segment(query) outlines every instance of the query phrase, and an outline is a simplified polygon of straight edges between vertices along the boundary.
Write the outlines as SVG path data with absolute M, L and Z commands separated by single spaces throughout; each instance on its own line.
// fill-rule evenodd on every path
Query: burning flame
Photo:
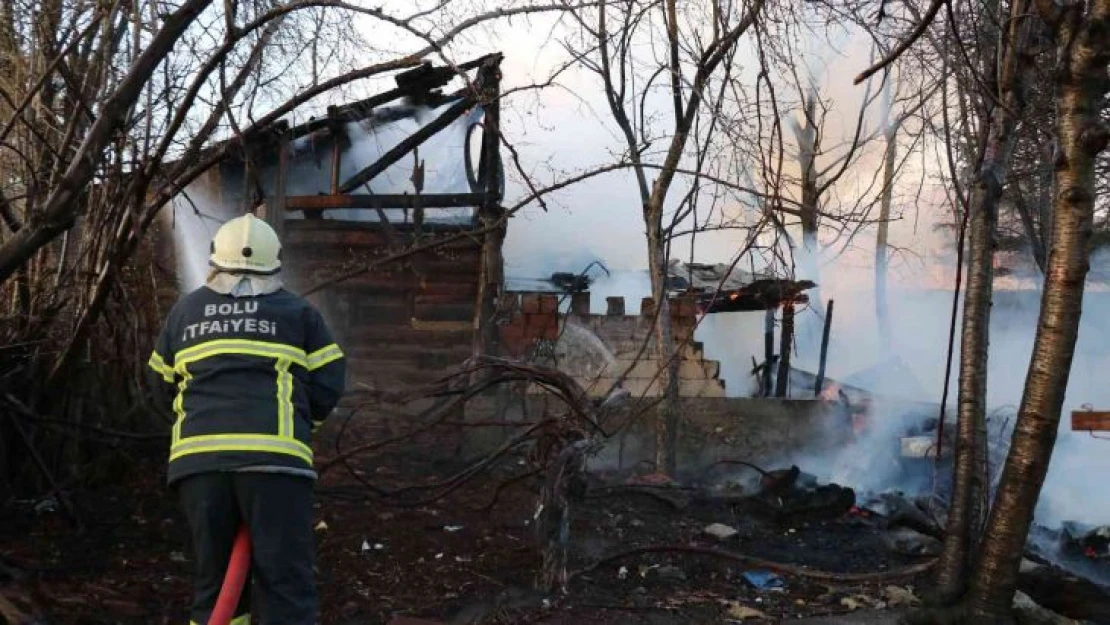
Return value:
M 827 401 L 838 401 L 839 399 L 838 393 L 842 387 L 834 381 L 823 388 L 820 395 L 820 399 Z

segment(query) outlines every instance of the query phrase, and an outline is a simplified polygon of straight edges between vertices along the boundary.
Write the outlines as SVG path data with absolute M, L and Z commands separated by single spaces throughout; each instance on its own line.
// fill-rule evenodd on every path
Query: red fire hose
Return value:
M 250 567 L 251 555 L 251 545 L 249 533 L 246 525 L 242 525 L 235 538 L 224 582 L 214 609 L 207 625 L 229 625 L 234 615 L 242 593 Z

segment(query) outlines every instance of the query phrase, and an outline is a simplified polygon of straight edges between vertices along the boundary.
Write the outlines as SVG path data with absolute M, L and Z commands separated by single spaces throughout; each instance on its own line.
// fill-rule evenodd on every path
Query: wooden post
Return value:
M 413 232 L 418 239 L 422 234 L 424 219 L 424 210 L 422 204 L 422 194 L 424 187 L 424 164 L 419 155 L 419 147 L 414 148 L 414 162 L 411 180 L 414 189 L 413 204 Z
M 283 133 L 278 142 L 279 158 L 274 192 L 267 202 L 265 221 L 274 229 L 280 240 L 284 241 L 286 207 L 289 143 L 287 134 Z
M 827 305 L 821 345 L 820 351 L 819 364 L 815 385 L 814 393 L 816 397 L 820 396 L 824 380 L 826 367 L 827 353 L 834 307 L 834 300 L 830 299 Z
M 782 304 L 782 326 L 780 338 L 780 355 L 775 393 L 776 397 L 783 398 L 787 396 L 794 328 L 794 301 L 787 301 Z
M 253 197 L 253 191 L 251 182 L 253 178 L 253 172 L 252 161 L 249 155 L 248 147 L 244 145 L 240 148 L 243 167 L 242 171 L 243 175 L 241 191 L 241 195 L 239 203 L 239 213 L 244 214 L 252 209 L 260 198 Z
M 330 193 L 333 195 L 339 195 L 339 181 L 341 165 L 341 145 L 340 136 L 337 123 L 333 122 L 329 124 L 331 132 L 332 144 L 330 187 Z M 336 107 L 330 105 L 327 110 L 327 114 L 330 120 L 336 115 Z
M 503 287 L 503 261 L 502 248 L 506 231 L 501 204 L 501 184 L 499 114 L 500 80 L 499 57 L 492 57 L 480 67 L 478 74 L 479 101 L 485 109 L 484 131 L 482 138 L 482 158 L 485 163 L 484 188 L 485 198 L 478 212 L 480 224 L 490 230 L 483 235 L 479 289 L 474 321 L 475 332 L 472 347 L 472 355 L 477 356 L 496 352 L 497 340 L 497 327 L 494 321 L 496 305 Z M 455 114 L 457 118 L 466 109 L 459 109 Z
M 772 393 L 772 360 L 774 356 L 774 308 L 768 308 L 765 317 L 765 331 L 764 335 L 765 343 L 765 352 L 764 365 L 761 372 L 762 380 L 762 397 L 770 397 Z

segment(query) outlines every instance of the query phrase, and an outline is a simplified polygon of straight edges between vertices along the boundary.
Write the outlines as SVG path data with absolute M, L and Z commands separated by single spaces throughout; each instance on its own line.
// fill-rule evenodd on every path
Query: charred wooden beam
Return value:
M 417 196 L 413 194 L 354 194 L 291 196 L 286 198 L 286 210 L 363 209 L 412 209 L 418 206 L 425 208 L 452 208 L 481 206 L 486 200 L 486 195 L 482 193 L 465 193 L 461 194 L 433 194 Z
M 780 334 L 780 353 L 778 367 L 778 374 L 776 380 L 775 396 L 779 398 L 787 398 L 791 357 L 794 335 L 794 315 L 795 311 L 793 302 L 788 301 L 783 303 L 782 310 L 782 326 Z
M 814 396 L 819 397 L 821 393 L 825 377 L 828 350 L 834 306 L 834 300 L 829 299 L 826 309 L 826 314 L 822 337 L 819 360 L 819 366 L 815 383 Z
M 481 151 L 486 167 L 482 178 L 485 201 L 479 206 L 478 215 L 480 222 L 487 230 L 482 240 L 483 244 L 479 276 L 479 291 L 476 304 L 475 333 L 472 349 L 473 356 L 498 353 L 498 331 L 494 321 L 497 313 L 497 304 L 504 286 L 503 245 L 507 229 L 503 217 L 504 210 L 500 204 L 502 186 L 500 160 L 500 111 L 499 107 L 501 74 L 499 64 L 501 59 L 498 55 L 483 62 L 478 73 L 477 87 L 481 103 L 485 110 Z
M 278 144 L 278 164 L 274 195 L 267 199 L 267 204 L 265 220 L 274 230 L 280 239 L 284 240 L 286 215 L 285 211 L 289 158 L 289 151 L 290 147 L 288 137 L 283 135 Z
M 331 166 L 330 175 L 330 193 L 334 195 L 339 193 L 339 180 L 342 161 L 342 142 L 336 137 L 332 142 Z M 334 114 L 334 109 L 329 107 L 329 118 Z M 339 130 L 333 126 L 333 132 Z
M 329 116 L 311 120 L 292 128 L 289 132 L 290 138 L 299 138 L 321 130 L 337 123 L 357 122 L 370 116 L 376 108 L 410 95 L 410 88 L 396 88 L 354 103 L 340 106 Z M 439 94 L 426 98 L 426 103 L 432 106 L 437 106 L 452 99 L 451 95 Z
M 764 343 L 764 362 L 762 370 L 760 374 L 762 381 L 762 391 L 761 396 L 766 397 L 770 397 L 772 393 L 772 363 L 774 356 L 774 332 L 775 320 L 774 309 L 768 308 L 765 314 Z
M 443 86 L 446 82 L 436 84 L 440 79 L 420 81 L 416 80 L 405 80 L 402 76 L 408 73 L 404 72 L 396 77 L 398 87 L 362 100 L 338 106 L 328 117 L 309 121 L 293 128 L 289 132 L 290 138 L 297 138 L 316 131 L 334 122 L 349 122 L 358 121 L 365 118 L 376 108 L 414 94 L 422 92 L 429 92 L 426 98 L 428 104 L 436 106 L 450 99 L 448 95 L 430 93 L 431 89 Z M 434 68 L 437 70 L 449 72 L 452 77 L 474 69 L 491 59 L 499 60 L 503 57 L 500 53 L 486 56 L 464 63 L 452 68 Z M 420 71 L 420 67 L 410 71 Z
M 417 147 L 421 145 L 431 137 L 448 126 L 476 104 L 475 100 L 468 96 L 461 99 L 445 111 L 439 116 L 383 154 L 378 160 L 357 173 L 340 186 L 339 191 L 343 193 L 347 193 L 366 184 Z

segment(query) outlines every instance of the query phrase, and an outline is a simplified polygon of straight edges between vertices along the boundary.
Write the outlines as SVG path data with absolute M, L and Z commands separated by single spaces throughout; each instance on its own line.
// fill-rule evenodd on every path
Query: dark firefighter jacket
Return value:
M 310 442 L 312 430 L 333 411 L 345 387 L 345 362 L 320 313 L 306 301 L 285 290 L 262 296 L 237 298 L 202 287 L 181 299 L 171 310 L 148 364 L 166 383 L 177 386 L 173 407 L 176 419 L 172 432 L 168 477 L 170 483 L 196 473 L 233 470 L 260 465 L 312 470 L 313 460 Z

